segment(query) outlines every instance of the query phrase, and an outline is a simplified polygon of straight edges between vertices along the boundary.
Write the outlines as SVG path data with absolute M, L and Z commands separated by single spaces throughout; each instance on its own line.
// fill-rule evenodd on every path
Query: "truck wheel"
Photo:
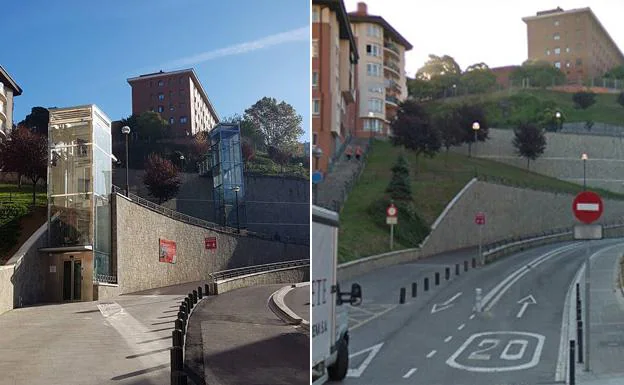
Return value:
M 338 346 L 337 359 L 334 365 L 328 367 L 328 372 L 329 378 L 333 381 L 339 381 L 343 380 L 346 376 L 348 370 L 349 360 L 349 355 L 347 342 L 343 339 L 340 339 Z

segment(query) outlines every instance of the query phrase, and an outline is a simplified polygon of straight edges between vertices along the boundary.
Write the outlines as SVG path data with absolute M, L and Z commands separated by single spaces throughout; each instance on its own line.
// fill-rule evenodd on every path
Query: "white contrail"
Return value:
M 300 28 L 264 37 L 257 40 L 241 43 L 227 47 L 205 52 L 195 55 L 179 59 L 165 64 L 163 67 L 179 67 L 192 65 L 222 57 L 241 54 L 258 50 L 285 43 L 297 41 L 306 41 L 310 39 L 310 29 L 308 25 Z

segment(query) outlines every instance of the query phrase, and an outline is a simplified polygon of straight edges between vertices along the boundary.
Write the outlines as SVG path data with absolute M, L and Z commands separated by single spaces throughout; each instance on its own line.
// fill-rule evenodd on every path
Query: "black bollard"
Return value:
M 197 304 L 198 300 L 198 294 L 197 290 L 193 290 L 192 295 L 193 299 L 193 303 L 196 304 Z
M 436 272 L 435 275 L 435 284 L 437 287 L 440 283 L 440 276 L 439 272 Z
M 189 309 L 191 309 L 195 306 L 194 305 L 192 297 L 192 293 L 189 293 L 187 297 L 187 302 L 189 306 Z
M 569 344 L 570 344 L 569 351 L 570 349 L 569 358 L 569 384 L 571 385 L 575 385 L 575 341 L 570 339 Z
M 203 298 L 202 287 L 200 286 L 199 285 L 197 290 L 199 299 L 202 299 Z
M 582 320 L 578 320 L 580 321 L 577 321 L 577 333 L 578 359 L 578 363 L 583 363 L 583 324 Z
M 172 331 L 172 339 L 173 347 L 182 347 L 183 345 L 183 333 L 181 330 L 177 329 L 176 329 Z
M 476 259 L 474 258 L 472 258 L 472 268 L 476 268 Z
M 427 277 L 425 278 L 424 279 L 424 290 L 427 291 L 429 290 L 429 278 Z
M 405 302 L 406 293 L 406 289 L 405 288 L 401 288 L 400 291 L 400 301 L 399 299 L 400 304 L 404 304 Z
M 184 320 L 185 322 L 188 316 L 187 313 L 183 312 L 178 312 L 178 318 Z
M 412 284 L 412 297 L 416 297 L 417 295 L 417 284 L 418 283 L 414 282 Z
M 468 261 L 464 261 L 464 270 L 465 272 L 468 271 L 469 264 Z
M 460 275 L 460 266 L 461 265 L 457 264 L 455 266 L 455 275 L 458 276 Z
M 445 269 L 445 280 L 449 280 L 450 278 L 450 269 L 451 268 L 447 267 Z
M 188 313 L 188 308 L 187 310 L 186 304 L 184 301 L 179 307 L 179 311 L 186 313 Z
M 209 284 L 205 284 L 204 287 L 205 285 L 205 292 L 206 296 L 210 296 L 210 293 L 211 295 L 209 288 L 210 290 L 210 288 Z
M 174 328 L 181 331 L 183 336 L 185 333 L 185 324 L 183 320 L 179 318 L 174 321 Z
M 182 385 L 186 384 L 186 376 L 183 371 L 183 354 L 182 347 L 172 347 L 170 355 L 171 379 L 171 384 L 178 385 Z

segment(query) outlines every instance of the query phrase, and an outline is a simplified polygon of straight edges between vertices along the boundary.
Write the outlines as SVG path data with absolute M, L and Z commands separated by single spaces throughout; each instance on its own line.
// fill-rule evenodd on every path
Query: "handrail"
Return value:
M 209 274 L 209 279 L 212 283 L 220 280 L 261 272 L 265 272 L 288 268 L 291 267 L 305 266 L 310 264 L 310 259 L 300 259 L 302 260 L 297 260 L 281 262 L 237 268 L 214 272 Z

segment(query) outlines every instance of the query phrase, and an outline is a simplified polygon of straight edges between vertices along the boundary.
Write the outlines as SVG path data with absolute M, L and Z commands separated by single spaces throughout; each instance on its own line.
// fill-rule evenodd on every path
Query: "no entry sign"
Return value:
M 604 208 L 602 200 L 598 194 L 588 191 L 584 191 L 577 195 L 573 202 L 573 210 L 574 214 L 578 220 L 584 223 L 589 224 L 597 220 L 601 217 Z
M 386 219 L 386 223 L 390 225 L 394 225 L 398 224 L 398 210 L 395 205 L 391 203 L 387 208 L 386 211 L 386 215 L 387 215 Z
M 484 225 L 486 220 L 485 213 L 481 212 L 477 212 L 475 216 L 475 224 L 480 225 Z

